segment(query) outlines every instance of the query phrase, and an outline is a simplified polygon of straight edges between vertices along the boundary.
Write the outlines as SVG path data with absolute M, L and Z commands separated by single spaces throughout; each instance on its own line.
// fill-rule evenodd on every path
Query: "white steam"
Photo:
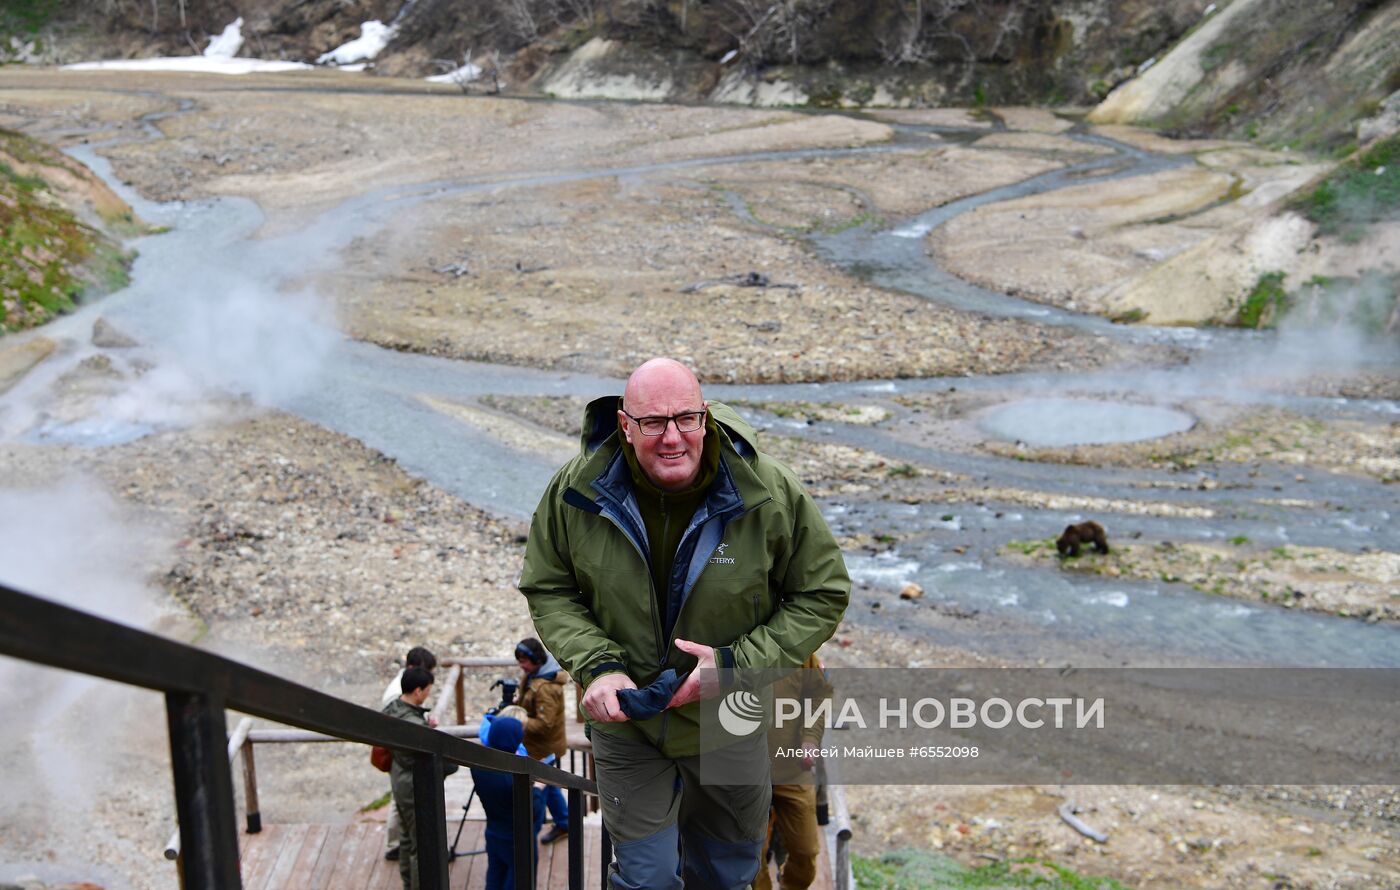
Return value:
M 130 873 L 139 856 L 118 838 L 89 836 L 91 811 L 100 807 L 134 808 L 127 818 L 159 826 L 168 821 L 168 794 L 154 792 L 137 804 L 124 803 L 110 777 L 126 773 L 161 776 L 168 770 L 160 701 L 155 694 L 28 663 L 0 658 L 0 774 L 4 774 L 5 793 L 0 795 L 0 835 L 5 838 L 4 862 L 26 873 L 36 871 L 73 880 L 103 878 L 108 887 L 124 885 L 110 870 Z M 147 627 L 162 614 L 157 593 L 149 579 L 150 566 L 163 564 L 164 536 L 114 501 L 97 482 L 77 478 L 43 490 L 0 491 L 0 579 L 7 585 L 128 624 Z

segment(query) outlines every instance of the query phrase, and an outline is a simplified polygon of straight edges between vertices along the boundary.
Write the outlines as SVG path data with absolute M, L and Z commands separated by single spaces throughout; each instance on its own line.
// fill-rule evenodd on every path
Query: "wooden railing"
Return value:
M 583 838 L 583 795 L 597 795 L 596 783 L 534 760 L 474 744 L 329 696 L 235 661 L 0 585 L 0 654 L 164 693 L 179 830 L 178 864 L 185 890 L 228 890 L 241 887 L 235 807 L 229 752 L 248 749 L 255 730 L 236 729 L 233 738 L 226 732 L 226 709 L 343 740 L 413 752 L 417 841 L 421 890 L 447 890 L 448 850 L 443 785 L 444 762 L 499 771 L 513 776 L 514 868 L 516 890 L 534 888 L 534 871 L 531 786 L 536 780 L 568 789 L 571 837 Z M 569 843 L 568 887 L 582 890 L 584 879 L 583 845 Z M 602 862 L 611 860 L 611 847 L 605 826 L 602 833 Z M 252 763 L 251 754 L 245 762 L 245 783 Z M 232 743 L 242 730 L 245 734 L 236 748 Z M 258 813 L 255 791 L 250 812 Z

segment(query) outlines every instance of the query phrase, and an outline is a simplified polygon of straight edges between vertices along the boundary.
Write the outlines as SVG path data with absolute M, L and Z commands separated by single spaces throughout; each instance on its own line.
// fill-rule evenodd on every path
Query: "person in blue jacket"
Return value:
M 485 842 L 487 859 L 486 890 L 511 890 L 514 886 L 513 782 L 511 774 L 475 767 L 470 770 L 476 791 L 486 813 Z M 497 717 L 483 722 L 480 740 L 490 748 L 525 755 L 522 745 L 524 729 L 520 721 L 510 717 Z M 539 846 L 534 841 L 542 826 L 545 813 L 543 790 L 536 786 L 532 791 L 532 853 L 537 863 Z

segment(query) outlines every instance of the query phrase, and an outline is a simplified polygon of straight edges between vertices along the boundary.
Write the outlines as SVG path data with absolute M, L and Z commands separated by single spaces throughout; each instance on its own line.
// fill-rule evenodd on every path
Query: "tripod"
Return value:
M 463 809 L 463 815 L 449 852 L 448 857 L 449 864 L 459 858 L 486 853 L 485 848 L 460 852 L 456 849 L 463 831 L 469 809 L 475 797 L 476 790 L 474 786 Z

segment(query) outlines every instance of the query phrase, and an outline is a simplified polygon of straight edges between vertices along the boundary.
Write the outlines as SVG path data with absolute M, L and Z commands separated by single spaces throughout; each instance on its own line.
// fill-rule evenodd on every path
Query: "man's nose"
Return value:
M 683 437 L 678 428 L 678 421 L 671 417 L 668 421 L 661 438 L 663 443 L 669 445 L 674 445 L 680 442 Z

